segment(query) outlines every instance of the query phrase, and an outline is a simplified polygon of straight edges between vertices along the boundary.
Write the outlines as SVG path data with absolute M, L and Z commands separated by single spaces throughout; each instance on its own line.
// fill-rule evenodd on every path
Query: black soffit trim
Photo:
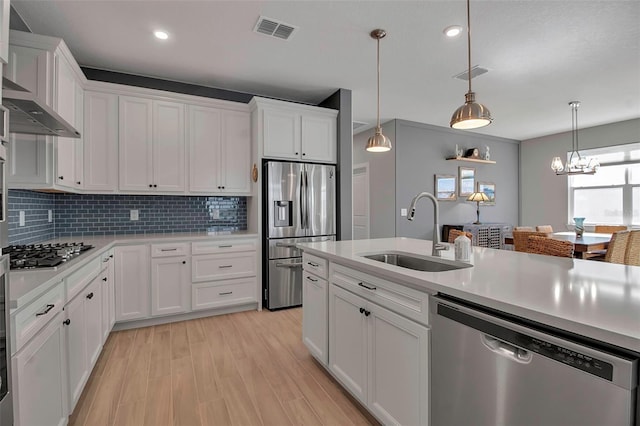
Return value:
M 167 91 L 177 93 L 243 103 L 247 103 L 253 98 L 253 94 L 203 86 L 137 75 L 86 67 L 81 67 L 87 79 L 91 80 L 159 90 Z

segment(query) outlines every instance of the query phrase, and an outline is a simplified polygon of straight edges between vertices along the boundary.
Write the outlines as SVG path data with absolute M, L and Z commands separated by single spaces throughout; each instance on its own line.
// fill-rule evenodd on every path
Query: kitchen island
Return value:
M 310 351 L 341 384 L 384 424 L 428 424 L 430 420 L 429 406 L 439 389 L 429 389 L 439 372 L 430 362 L 436 343 L 434 337 L 435 295 L 450 297 L 534 325 L 598 342 L 614 351 L 640 353 L 640 268 L 585 260 L 564 258 L 474 247 L 470 262 L 473 266 L 441 272 L 425 272 L 392 265 L 363 257 L 374 253 L 390 252 L 429 257 L 432 245 L 430 241 L 402 238 L 312 243 L 302 245 L 304 257 L 303 339 Z M 441 252 L 442 259 L 452 261 L 454 254 L 452 248 Z M 632 382 L 637 382 L 637 371 L 633 370 Z M 634 406 L 627 396 L 626 407 Z

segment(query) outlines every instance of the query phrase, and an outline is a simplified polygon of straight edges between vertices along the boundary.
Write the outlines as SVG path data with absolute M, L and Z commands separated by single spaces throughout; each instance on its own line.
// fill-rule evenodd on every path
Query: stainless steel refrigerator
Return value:
M 302 305 L 302 255 L 300 250 L 295 247 L 295 243 L 335 240 L 336 196 L 335 198 L 336 180 L 335 166 L 316 164 L 270 161 L 264 163 L 264 185 L 263 228 L 264 232 L 263 251 L 265 258 L 263 264 L 263 306 L 271 310 Z

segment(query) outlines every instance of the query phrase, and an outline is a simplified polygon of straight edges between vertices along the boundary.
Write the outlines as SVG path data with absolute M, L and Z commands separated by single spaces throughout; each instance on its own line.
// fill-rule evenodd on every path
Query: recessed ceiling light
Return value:
M 454 26 L 449 26 L 444 29 L 443 32 L 447 37 L 455 37 L 459 35 L 462 31 L 462 27 L 458 25 L 452 25 Z
M 161 40 L 165 40 L 169 38 L 169 34 L 167 32 L 160 30 L 158 30 L 154 32 L 155 37 Z

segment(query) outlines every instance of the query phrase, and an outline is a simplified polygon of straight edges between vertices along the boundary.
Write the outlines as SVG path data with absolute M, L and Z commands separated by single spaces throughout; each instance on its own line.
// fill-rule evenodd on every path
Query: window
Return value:
M 572 217 L 585 217 L 588 224 L 619 224 L 640 226 L 640 144 L 631 144 L 596 150 L 586 150 L 580 153 L 586 156 L 596 156 L 602 165 L 594 175 L 569 175 L 569 212 L 568 223 L 572 223 Z

